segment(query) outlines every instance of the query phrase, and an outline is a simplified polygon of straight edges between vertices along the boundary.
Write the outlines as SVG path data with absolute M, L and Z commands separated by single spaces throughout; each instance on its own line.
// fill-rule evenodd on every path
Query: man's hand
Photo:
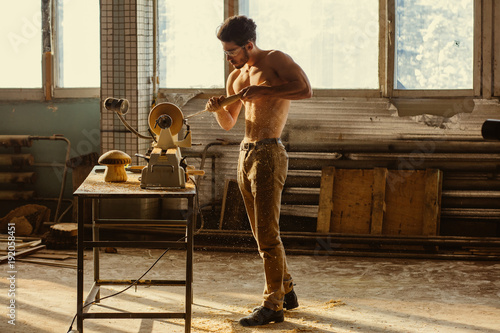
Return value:
M 234 103 L 239 100 L 250 100 L 258 98 L 264 96 L 269 90 L 265 91 L 262 89 L 269 89 L 269 87 L 263 86 L 268 82 L 265 81 L 258 85 L 252 85 L 247 87 L 243 89 L 236 95 L 232 95 L 227 97 L 223 96 L 216 97 L 212 97 L 206 102 L 205 110 L 213 112 L 223 109 L 223 107 Z M 226 102 L 224 105 L 224 100 Z
M 269 87 L 265 86 L 262 85 L 266 83 L 267 82 L 265 82 L 258 85 L 252 85 L 245 88 L 241 90 L 240 94 L 242 95 L 241 99 L 246 101 L 256 99 L 266 95 L 269 91 Z
M 207 102 L 205 108 L 206 110 L 211 112 L 215 112 L 221 109 L 222 109 L 221 102 L 225 100 L 225 96 L 218 96 L 220 97 L 213 96 L 215 97 L 211 97 Z

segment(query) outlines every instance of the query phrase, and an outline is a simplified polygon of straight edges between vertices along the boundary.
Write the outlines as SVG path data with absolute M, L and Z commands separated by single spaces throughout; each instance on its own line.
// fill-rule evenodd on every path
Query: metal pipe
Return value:
M 313 159 L 304 157 L 296 158 L 290 155 L 289 164 L 289 170 L 320 170 L 326 166 L 333 166 L 342 169 L 369 169 L 381 167 L 398 170 L 411 170 L 435 168 L 445 171 L 471 171 L 494 172 L 498 171 L 500 164 L 500 159 L 496 162 L 491 160 L 482 162 L 468 161 L 451 161 L 424 159 L 420 161 L 417 165 L 411 163 L 405 159 L 401 160 L 396 157 L 392 160 L 374 158 L 367 160 L 330 159 L 321 159 L 317 158 Z
M 407 236 L 348 234 L 327 233 L 305 232 L 281 232 L 281 238 L 286 241 L 312 242 L 313 243 L 321 242 L 332 245 L 344 243 L 349 244 L 370 244 L 393 245 L 409 245 L 413 246 L 417 245 L 428 246 L 457 246 L 492 247 L 500 247 L 500 238 L 496 237 L 471 237 L 449 236 Z M 199 236 L 205 236 L 227 238 L 239 238 L 241 239 L 248 238 L 250 244 L 253 244 L 253 236 L 251 231 L 243 230 L 230 230 L 204 229 L 199 232 Z M 174 232 L 174 229 L 164 230 L 155 227 L 153 234 L 159 234 L 163 233 L 170 234 Z M 134 228 L 126 228 L 131 232 Z M 176 229 L 182 234 L 182 229 Z M 114 229 L 108 226 L 109 229 Z
M 491 220 L 491 222 L 496 222 L 500 221 L 500 209 L 479 209 L 474 207 L 472 208 L 442 208 L 441 213 L 441 219 L 456 218 L 464 219 L 483 220 Z
M 286 143 L 287 151 L 292 152 L 348 152 L 352 153 L 367 152 L 371 153 L 378 152 L 407 153 L 496 153 L 500 153 L 500 142 L 474 141 L 451 141 L 432 139 L 434 140 L 385 140 L 377 141 L 347 140 L 337 141 L 326 143 L 316 143 L 312 145 L 308 143 Z
M 66 142 L 67 144 L 66 156 L 65 161 L 62 180 L 61 184 L 61 188 L 54 217 L 54 221 L 58 221 L 58 217 L 61 204 L 64 192 L 66 182 L 68 167 L 66 162 L 70 160 L 71 144 L 68 139 L 61 135 L 55 134 L 51 136 L 29 136 L 29 140 L 61 140 Z
M 66 142 L 67 144 L 66 156 L 64 165 L 58 163 L 56 166 L 64 167 L 59 198 L 58 196 L 56 211 L 54 217 L 54 221 L 59 221 L 60 219 L 66 212 L 58 218 L 61 205 L 63 198 L 64 190 L 66 182 L 67 176 L 68 167 L 66 163 L 69 159 L 70 154 L 71 150 L 71 144 L 69 140 L 63 136 L 57 134 L 50 136 L 36 136 L 26 135 L 0 136 L 0 141 L 2 145 L 7 146 L 19 146 L 32 147 L 32 140 L 61 140 Z M 33 197 L 34 191 L 23 191 L 23 199 L 30 199 Z M 35 166 L 49 166 L 42 163 L 36 164 L 35 162 Z M 36 200 L 52 200 L 49 198 L 39 198 Z M 26 198 L 25 194 L 27 193 L 31 193 Z M 52 163 L 50 166 L 54 166 Z M 15 196 L 11 198 L 15 199 Z
M 69 199 L 63 199 L 63 201 L 65 201 L 69 202 L 69 204 L 67 208 L 60 214 L 58 219 L 51 222 L 44 222 L 44 225 L 50 226 L 55 224 L 56 223 L 60 223 L 62 219 L 73 207 L 73 202 Z M 56 201 L 59 199 L 57 198 L 39 198 L 35 197 L 34 196 L 33 201 L 44 201 L 51 200 Z
M 322 250 L 316 249 L 312 250 L 308 249 L 287 249 L 287 254 L 317 256 L 331 256 L 354 257 L 396 258 L 425 259 L 454 260 L 464 260 L 499 261 L 500 255 L 459 254 L 423 253 L 395 252 L 388 249 L 384 252 L 362 251 L 334 250 Z M 255 252 L 257 248 L 243 247 L 206 246 L 198 244 L 197 249 L 203 250 L 241 252 Z
M 59 217 L 59 218 L 54 222 L 59 223 L 62 219 L 70 210 L 73 206 L 73 202 L 71 200 L 71 204 L 61 213 Z
M 380 235 L 366 235 L 346 234 L 326 233 L 304 232 L 281 232 L 281 237 L 285 240 L 296 240 L 300 241 L 309 240 L 316 242 L 320 240 L 326 241 L 328 244 L 341 243 L 366 244 L 373 243 L 399 245 L 443 245 L 466 246 L 496 247 L 500 246 L 500 238 L 486 237 L 467 237 L 445 236 L 402 236 Z M 222 230 L 212 230 L 204 229 L 201 234 L 209 236 L 234 237 L 238 238 L 253 237 L 250 231 L 246 231 L 230 230 L 226 231 Z
M 153 86 L 153 103 L 155 103 L 158 90 L 158 62 L 157 58 L 158 48 L 157 42 L 158 44 L 158 5 L 157 0 L 152 0 L 152 12 L 153 18 L 152 22 L 153 38 L 153 76 L 152 80 Z
M 202 152 L 202 154 L 200 164 L 200 170 L 204 169 L 205 162 L 208 150 L 212 147 L 215 146 L 237 145 L 241 144 L 238 142 L 223 140 L 219 140 L 217 141 L 211 142 L 206 145 Z M 212 202 L 215 202 L 215 180 L 214 176 L 215 172 L 215 164 L 213 158 L 212 160 Z M 197 183 L 198 189 L 202 189 L 200 185 L 203 178 L 197 178 Z
M 443 189 L 450 190 L 483 190 L 496 191 L 500 190 L 500 181 L 497 179 L 475 179 L 471 178 L 467 179 L 457 179 L 449 178 L 447 179 L 446 175 L 443 175 Z
M 0 155 L 0 165 L 9 166 L 29 166 L 33 165 L 34 161 L 34 159 L 33 155 L 29 154 L 4 154 Z
M 500 238 L 484 237 L 430 236 L 395 236 L 373 235 L 352 235 L 328 233 L 302 232 L 281 232 L 281 237 L 285 242 L 296 241 L 309 244 L 311 248 L 296 248 L 288 247 L 287 253 L 299 255 L 332 256 L 350 256 L 381 257 L 431 259 L 500 260 L 500 255 L 474 253 L 468 254 L 463 254 L 464 249 L 460 249 L 460 254 L 446 253 L 417 253 L 405 251 L 396 252 L 390 249 L 384 249 L 373 247 L 372 249 L 344 250 L 335 247 L 336 244 L 396 245 L 421 246 L 446 246 L 454 248 L 465 247 L 473 247 L 482 248 L 482 252 L 487 252 L 489 247 L 499 248 L 500 244 Z M 196 248 L 200 250 L 235 251 L 243 252 L 256 251 L 256 247 L 250 231 L 235 230 L 218 230 L 202 229 L 197 237 L 209 236 L 213 244 L 214 237 L 248 239 L 248 243 L 243 246 L 234 246 L 216 245 L 210 245 L 204 244 L 198 240 L 195 244 Z M 171 236 L 178 233 L 180 236 L 186 232 L 181 229 L 166 229 L 154 228 L 145 232 L 156 235 L 163 234 Z M 133 228 L 119 229 L 134 232 Z M 319 246 L 323 242 L 323 247 Z
M 32 184 L 36 181 L 36 176 L 34 172 L 0 172 L 0 183 L 25 183 Z
M 101 279 L 97 281 L 98 286 L 107 285 L 130 285 L 134 283 L 134 285 L 143 286 L 185 286 L 186 284 L 185 280 L 150 280 L 152 279 L 144 280 L 139 280 L 137 281 L 121 279 L 120 280 L 116 279 L 115 280 L 105 279 Z
M 21 191 L 15 191 L 4 190 L 0 191 L 0 200 L 28 200 L 32 199 L 34 195 L 34 191 L 33 190 Z
M 208 143 L 205 147 L 202 153 L 202 159 L 200 165 L 200 167 L 201 171 L 204 167 L 206 156 L 208 149 L 212 147 L 213 146 L 221 146 L 234 145 L 238 145 L 241 143 L 239 142 L 224 140 L 218 140 L 220 141 L 216 141 Z
M 97 296 L 100 290 L 100 285 L 97 284 L 96 281 L 94 281 L 90 292 L 89 292 L 85 301 L 83 305 L 83 313 L 87 313 L 88 312 L 90 308 L 89 304 L 92 304 L 97 298 Z
M 4 147 L 31 147 L 32 143 L 29 135 L 0 135 L 0 145 Z

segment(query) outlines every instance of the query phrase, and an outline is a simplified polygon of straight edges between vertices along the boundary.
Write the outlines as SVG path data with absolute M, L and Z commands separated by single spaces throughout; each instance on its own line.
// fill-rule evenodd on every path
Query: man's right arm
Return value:
M 236 123 L 238 117 L 241 110 L 242 104 L 241 99 L 227 106 L 221 108 L 220 104 L 225 98 L 225 96 L 221 96 L 217 97 L 213 96 L 215 97 L 210 98 L 206 105 L 206 109 L 210 110 L 212 109 L 216 116 L 217 121 L 222 128 L 226 130 L 232 129 Z M 229 96 L 236 94 L 233 88 L 233 84 L 235 80 L 239 73 L 239 71 L 235 70 L 229 76 L 227 82 L 227 87 L 226 89 L 228 97 Z

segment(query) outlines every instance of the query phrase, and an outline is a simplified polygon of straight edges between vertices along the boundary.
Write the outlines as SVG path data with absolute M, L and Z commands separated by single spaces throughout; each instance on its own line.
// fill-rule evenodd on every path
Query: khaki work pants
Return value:
M 284 295 L 293 289 L 293 281 L 287 269 L 285 251 L 280 237 L 279 226 L 281 195 L 287 174 L 288 164 L 288 156 L 284 147 L 279 139 L 266 139 L 255 143 L 242 143 L 238 163 L 238 182 L 244 201 L 253 234 L 258 246 L 258 250 L 264 264 L 265 280 L 264 299 L 263 306 L 276 311 L 282 310 Z

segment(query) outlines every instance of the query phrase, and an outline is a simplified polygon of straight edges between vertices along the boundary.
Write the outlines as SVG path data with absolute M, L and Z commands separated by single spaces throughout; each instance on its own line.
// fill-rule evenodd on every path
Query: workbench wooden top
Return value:
M 148 197 L 187 197 L 194 196 L 196 192 L 195 184 L 190 181 L 186 183 L 186 187 L 182 189 L 178 189 L 174 188 L 165 190 L 143 189 L 140 186 L 140 173 L 127 172 L 128 178 L 126 182 L 104 182 L 104 172 L 101 167 L 96 166 L 90 173 L 85 180 L 74 193 L 74 196 L 89 197 L 89 198 L 104 197 L 139 197 L 143 198 Z

